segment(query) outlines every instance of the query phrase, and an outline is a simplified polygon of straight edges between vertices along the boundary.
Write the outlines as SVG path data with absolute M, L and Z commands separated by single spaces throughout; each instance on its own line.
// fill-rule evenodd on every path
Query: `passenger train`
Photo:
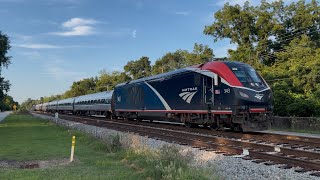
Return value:
M 214 129 L 221 129 L 228 128 L 233 130 L 246 132 L 251 131 L 264 130 L 269 128 L 273 109 L 272 102 L 272 91 L 266 82 L 252 67 L 245 63 L 226 61 L 214 61 L 207 63 L 160 74 L 123 83 L 116 86 L 113 91 L 102 92 L 35 105 L 34 109 L 40 111 L 44 111 L 76 114 L 81 115 L 104 115 L 109 118 L 118 119 L 147 120 L 170 121 L 183 123 L 189 127 L 200 125 Z

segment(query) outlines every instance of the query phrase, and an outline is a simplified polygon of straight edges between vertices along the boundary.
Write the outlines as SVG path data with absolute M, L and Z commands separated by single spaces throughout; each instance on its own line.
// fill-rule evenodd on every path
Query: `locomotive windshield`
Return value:
M 264 82 L 260 76 L 253 68 L 244 66 L 240 66 L 242 67 L 235 67 L 231 68 L 234 73 L 241 83 L 246 87 L 248 87 L 256 89 L 265 88 L 266 86 Z

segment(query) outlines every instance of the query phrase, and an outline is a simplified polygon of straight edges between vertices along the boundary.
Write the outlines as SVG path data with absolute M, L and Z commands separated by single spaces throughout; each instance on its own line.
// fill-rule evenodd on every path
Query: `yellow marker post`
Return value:
M 17 106 L 14 104 L 13 106 L 13 110 L 16 111 Z
M 72 144 L 71 151 L 70 162 L 73 162 L 74 158 L 74 154 L 75 144 L 75 136 L 73 136 L 72 139 Z

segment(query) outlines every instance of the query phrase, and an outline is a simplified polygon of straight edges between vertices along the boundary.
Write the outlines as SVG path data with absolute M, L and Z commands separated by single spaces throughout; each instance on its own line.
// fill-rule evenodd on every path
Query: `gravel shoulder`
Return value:
M 319 177 L 312 176 L 308 175 L 312 172 L 300 173 L 294 171 L 298 168 L 284 169 L 279 168 L 280 165 L 266 165 L 262 163 L 258 164 L 253 162 L 250 160 L 243 160 L 242 158 L 231 156 L 225 156 L 219 153 L 212 151 L 199 150 L 199 149 L 188 146 L 176 145 L 181 148 L 181 153 L 185 153 L 186 155 L 192 153 L 193 155 L 193 162 L 191 166 L 204 168 L 208 170 L 212 170 L 216 174 L 222 179 L 257 179 L 261 180 L 274 179 L 286 179 L 313 180 L 320 179 Z M 111 135 L 119 134 L 127 139 L 131 138 L 136 138 L 129 140 L 132 142 L 136 141 L 137 135 L 117 131 L 105 128 L 98 127 L 60 119 L 56 122 L 54 118 L 52 117 L 36 114 L 33 115 L 46 119 L 47 119 L 66 127 L 73 129 L 79 130 L 92 135 L 98 138 L 103 139 Z M 146 147 L 156 150 L 166 144 L 171 144 L 164 141 L 157 140 L 150 138 L 139 136 L 140 140 L 139 141 L 143 142 Z
M 260 131 L 258 132 L 266 133 L 275 134 L 286 135 L 299 136 L 313 138 L 320 138 L 320 134 L 303 133 L 295 132 L 283 131 L 271 130 L 268 130 L 264 131 Z

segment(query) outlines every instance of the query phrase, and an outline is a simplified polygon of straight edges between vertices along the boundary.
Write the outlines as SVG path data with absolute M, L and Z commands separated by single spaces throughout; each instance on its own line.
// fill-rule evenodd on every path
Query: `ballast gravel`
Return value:
M 189 146 L 180 145 L 176 145 L 181 148 L 181 153 L 193 154 L 193 162 L 190 166 L 196 167 L 203 168 L 214 171 L 214 173 L 218 175 L 219 179 L 242 179 L 246 179 L 253 180 L 257 179 L 262 180 L 272 179 L 279 180 L 285 179 L 292 180 L 320 180 L 320 177 L 312 176 L 311 177 L 310 172 L 302 173 L 295 172 L 296 168 L 284 169 L 278 168 L 282 165 L 266 165 L 262 163 L 255 163 L 250 160 L 244 160 L 239 157 L 227 156 L 211 151 L 200 150 Z M 86 133 L 90 134 L 98 138 L 104 139 L 108 139 L 108 137 L 118 134 L 127 138 L 131 138 L 132 136 L 131 142 L 137 141 L 137 135 L 117 131 L 110 129 L 88 125 L 71 121 L 60 119 L 54 119 L 53 117 L 42 115 L 36 114 L 32 114 L 35 116 L 50 120 L 58 124 L 72 129 L 79 130 Z M 150 138 L 139 136 L 139 144 L 143 143 L 147 148 L 154 149 L 158 149 L 164 145 L 171 144 L 167 142 Z

